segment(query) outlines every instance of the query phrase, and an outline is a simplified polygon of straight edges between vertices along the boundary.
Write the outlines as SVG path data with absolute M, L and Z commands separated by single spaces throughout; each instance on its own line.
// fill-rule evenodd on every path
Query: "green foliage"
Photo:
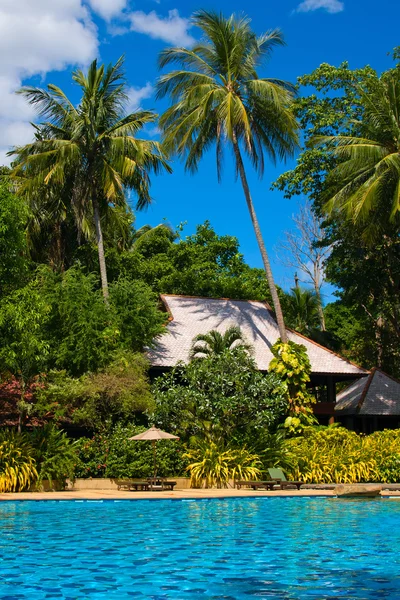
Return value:
M 164 331 L 163 326 L 166 320 L 166 315 L 159 310 L 158 305 L 158 296 L 152 292 L 146 284 L 142 282 L 131 281 L 125 278 L 120 278 L 110 286 L 110 297 L 111 305 L 115 313 L 115 320 L 118 327 L 119 337 L 120 342 L 127 350 L 140 351 L 145 346 L 150 346 L 155 337 Z
M 76 266 L 61 274 L 56 274 L 47 269 L 41 271 L 43 289 L 44 293 L 52 307 L 51 322 L 49 328 L 54 364 L 57 368 L 66 369 L 73 374 L 80 374 L 87 371 L 94 371 L 103 367 L 110 359 L 112 352 L 116 349 L 120 333 L 115 320 L 115 314 L 105 305 L 98 287 L 98 277 L 93 274 L 86 275 L 80 267 Z
M 148 363 L 142 354 L 123 352 L 115 355 L 111 363 L 103 370 L 96 373 L 84 375 L 77 379 L 69 376 L 64 372 L 50 372 L 44 388 L 37 391 L 36 412 L 41 415 L 51 414 L 57 420 L 70 418 L 75 424 L 99 431 L 105 425 L 109 426 L 117 422 L 127 423 L 146 411 L 150 411 L 154 408 L 154 404 L 147 376 Z
M 135 425 L 123 426 L 119 424 L 109 433 L 104 432 L 96 434 L 92 439 L 82 438 L 77 442 L 78 457 L 75 472 L 75 477 L 143 478 L 152 476 L 154 472 L 153 461 L 153 450 L 151 442 L 141 441 L 130 441 L 129 438 L 145 430 Z M 166 440 L 157 443 L 157 472 L 159 476 L 176 476 L 183 475 L 186 464 L 183 458 L 183 445 L 177 440 L 172 441 Z
M 32 455 L 35 461 L 38 475 L 37 483 L 40 487 L 44 479 L 48 480 L 51 486 L 54 481 L 64 485 L 66 478 L 73 479 L 74 467 L 76 460 L 76 455 L 74 445 L 64 432 L 56 428 L 52 422 L 42 427 L 34 429 L 29 437 L 33 448 Z
M 308 289 L 303 289 L 299 287 L 293 287 L 290 294 L 286 294 L 282 302 L 284 310 L 286 325 L 307 336 L 311 336 L 313 332 L 319 325 L 319 300 L 317 295 L 314 290 Z
M 3 372 L 8 371 L 21 380 L 28 381 L 32 376 L 37 374 L 45 364 L 49 353 L 49 346 L 45 338 L 44 328 L 49 319 L 50 307 L 48 303 L 41 293 L 37 282 L 33 281 L 25 287 L 15 291 L 2 300 L 0 307 L 0 359 Z
M 28 437 L 22 434 L 17 434 L 12 431 L 5 430 L 0 432 L 0 492 L 17 492 L 27 490 L 36 479 L 38 475 L 33 455 L 33 450 Z
M 226 439 L 233 436 L 238 440 L 238 445 L 246 442 L 251 443 L 261 430 L 275 428 L 288 409 L 286 389 L 278 377 L 272 374 L 265 375 L 259 372 L 254 361 L 242 347 L 193 361 L 187 365 L 179 365 L 170 372 L 158 377 L 153 384 L 153 392 L 156 404 L 154 420 L 157 425 L 186 439 L 202 430 L 201 423 L 211 423 L 214 428 L 219 428 Z
M 284 384 L 286 388 L 286 393 L 289 406 L 289 415 L 285 422 L 285 427 L 287 427 L 290 433 L 295 433 L 300 432 L 303 427 L 311 424 L 316 421 L 312 411 L 312 404 L 315 403 L 315 399 L 308 390 L 307 385 L 310 381 L 311 366 L 305 346 L 290 341 L 287 343 L 282 343 L 280 339 L 270 348 L 274 356 L 269 366 L 269 371 L 276 374 Z
M 327 330 L 334 333 L 337 344 L 337 351 L 343 356 L 353 361 L 358 364 L 362 364 L 367 368 L 371 368 L 376 365 L 377 361 L 376 345 L 377 341 L 374 329 L 370 325 L 368 316 L 362 308 L 355 306 L 348 306 L 342 301 L 338 300 L 327 305 L 324 310 Z M 395 349 L 389 345 L 387 355 L 391 352 L 395 353 Z M 385 364 L 389 364 L 387 360 L 385 360 Z M 389 355 L 385 357 L 389 360 Z
M 391 221 L 391 204 L 395 194 L 396 171 L 397 142 L 393 143 L 393 130 L 398 129 L 395 92 L 398 86 L 399 74 L 398 65 L 380 76 L 369 66 L 352 70 L 346 62 L 336 67 L 324 63 L 310 74 L 299 77 L 299 83 L 307 93 L 295 100 L 295 111 L 304 132 L 304 148 L 298 159 L 296 168 L 283 174 L 275 184 L 288 197 L 298 194 L 307 196 L 312 200 L 314 208 L 320 216 L 326 201 L 345 184 L 347 188 L 338 199 L 338 207 L 344 209 L 325 216 L 325 245 L 333 248 L 325 264 L 325 273 L 328 281 L 340 289 L 340 319 L 328 319 L 328 331 L 343 341 L 341 351 L 365 366 L 377 365 L 394 375 L 400 374 L 399 337 L 400 308 L 399 299 L 400 284 L 399 259 L 399 220 L 393 213 Z M 346 209 L 354 213 L 350 223 L 346 217 Z M 348 343 L 343 336 L 344 328 L 349 330 Z M 310 141 L 319 136 L 318 146 L 313 146 Z M 374 245 L 366 243 L 366 239 L 376 238 Z M 346 325 L 344 316 L 347 310 L 350 317 Z M 358 168 L 359 180 L 354 179 Z M 365 138 L 367 143 L 357 143 Z M 354 185 L 349 182 L 353 177 Z
M 292 465 L 291 473 L 294 479 L 299 479 L 311 483 L 400 482 L 400 430 L 387 430 L 367 436 L 359 435 L 342 427 L 315 428 L 306 429 L 304 436 L 290 439 L 286 443 L 288 449 L 292 456 Z
M 161 76 L 158 82 L 158 94 L 160 98 L 169 96 L 173 105 L 161 116 L 160 123 L 166 148 L 184 158 L 186 168 L 193 172 L 197 170 L 200 161 L 211 145 L 217 144 L 217 174 L 221 174 L 223 151 L 226 144 L 240 143 L 259 173 L 263 173 L 265 152 L 273 159 L 293 153 L 297 142 L 297 125 L 290 108 L 292 89 L 289 83 L 259 77 L 256 70 L 276 46 L 283 45 L 283 36 L 279 30 L 270 31 L 258 37 L 251 29 L 249 18 L 232 15 L 226 19 L 222 14 L 200 10 L 193 17 L 194 24 L 202 31 L 203 39 L 193 49 L 171 48 L 162 51 L 160 58 L 160 67 L 176 64 L 179 68 Z
M 227 447 L 213 441 L 206 440 L 198 442 L 196 448 L 189 449 L 183 457 L 191 461 L 186 470 L 190 472 L 190 481 L 191 487 L 197 488 L 201 488 L 204 482 L 206 488 L 217 486 L 219 488 L 228 487 L 229 480 L 240 479 L 250 480 L 258 478 L 261 472 L 257 465 L 261 464 L 258 456 L 250 453 L 244 447 L 239 450 Z
M 142 350 L 144 345 L 149 344 L 156 335 L 162 332 L 162 325 L 166 317 L 158 310 L 157 296 L 143 283 L 119 279 L 110 286 L 110 305 L 105 304 L 100 291 L 98 277 L 94 274 L 86 274 L 81 266 L 77 265 L 59 275 L 46 268 L 39 269 L 39 278 L 43 296 L 51 306 L 51 317 L 47 329 L 51 345 L 52 365 L 57 368 L 66 370 L 73 375 L 79 375 L 89 371 L 93 372 L 104 368 L 112 359 L 116 350 L 126 348 L 128 352 Z
M 195 234 L 177 240 L 175 235 L 167 225 L 160 225 L 152 229 L 146 228 L 134 242 L 131 249 L 114 258 L 114 263 L 107 257 L 113 277 L 118 279 L 118 274 L 127 279 L 145 281 L 155 292 L 212 297 L 225 297 L 241 299 L 271 300 L 263 270 L 249 267 L 240 252 L 238 238 L 228 235 L 218 236 L 208 221 L 204 223 L 197 226 Z
M 122 57 L 116 63 L 105 68 L 94 60 L 85 75 L 81 70 L 74 71 L 72 81 L 80 87 L 81 95 L 79 103 L 70 101 L 62 90 L 53 84 L 48 85 L 46 90 L 30 87 L 23 88 L 20 92 L 37 111 L 43 122 L 35 126 L 35 141 L 12 151 L 16 158 L 13 174 L 18 183 L 18 192 L 40 211 L 48 211 L 49 197 L 56 196 L 56 209 L 54 213 L 56 224 L 61 226 L 66 212 L 72 217 L 79 231 L 89 239 L 96 238 L 104 296 L 108 296 L 107 276 L 104 258 L 101 217 L 118 223 L 126 205 L 125 189 L 133 189 L 137 196 L 137 207 L 142 208 L 150 203 L 149 184 L 149 173 L 169 169 L 159 142 L 136 138 L 137 133 L 147 124 L 155 121 L 157 115 L 147 110 L 125 115 L 124 110 L 127 100 L 127 89 L 123 69 Z M 44 193 L 40 203 L 40 192 Z
M 245 338 L 239 326 L 231 326 L 222 334 L 216 330 L 212 330 L 206 334 L 199 334 L 193 339 L 190 355 L 190 359 L 199 358 L 216 354 L 221 354 L 227 350 L 240 347 L 246 351 L 251 353 L 252 349 L 251 345 L 246 343 Z
M 25 228 L 28 212 L 27 208 L 24 202 L 17 199 L 15 195 L 10 191 L 10 185 L 7 178 L 0 178 L 0 297 L 19 287 L 25 282 L 28 275 L 29 261 L 27 257 L 27 247 L 25 235 Z

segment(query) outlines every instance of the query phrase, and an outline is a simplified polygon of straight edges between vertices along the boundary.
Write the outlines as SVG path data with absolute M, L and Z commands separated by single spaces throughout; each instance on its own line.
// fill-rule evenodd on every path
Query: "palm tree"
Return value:
M 252 350 L 252 346 L 246 343 L 245 338 L 239 326 L 231 326 L 222 334 L 216 330 L 212 330 L 206 334 L 198 334 L 193 340 L 190 356 L 190 359 L 199 358 L 199 355 L 204 356 L 219 355 L 223 353 L 224 351 L 239 347 L 249 352 Z
M 364 109 L 362 122 L 354 124 L 360 133 L 356 136 L 318 136 L 311 142 L 317 145 L 327 145 L 329 151 L 338 159 L 339 163 L 330 173 L 327 178 L 327 185 L 325 209 L 327 213 L 340 212 L 351 222 L 361 227 L 366 242 L 374 242 L 384 227 L 391 223 L 399 223 L 400 209 L 400 69 L 396 68 L 384 74 L 381 78 L 371 79 L 367 89 L 359 89 L 361 105 Z
M 78 228 L 88 237 L 94 229 L 98 251 L 101 280 L 104 298 L 108 300 L 108 286 L 101 218 L 114 207 L 124 206 L 126 202 L 125 188 L 135 190 L 137 197 L 137 209 L 143 208 L 150 203 L 149 186 L 149 172 L 158 172 L 163 168 L 170 171 L 160 146 L 157 142 L 135 138 L 137 133 L 149 122 L 154 122 L 157 116 L 151 111 L 140 111 L 126 115 L 125 110 L 128 100 L 123 70 L 123 59 L 119 58 L 115 65 L 99 66 L 93 61 L 86 76 L 80 69 L 73 73 L 73 81 L 80 86 L 82 93 L 80 104 L 76 107 L 59 87 L 50 84 L 47 90 L 29 87 L 19 90 L 37 109 L 39 116 L 47 120 L 39 126 L 41 134 L 30 144 L 10 151 L 18 158 L 13 174 L 19 184 L 19 193 L 31 196 L 43 186 L 54 186 L 61 190 L 72 182 L 72 192 L 71 203 Z
M 286 310 L 288 317 L 288 321 L 291 327 L 300 333 L 308 335 L 316 328 L 318 327 L 320 318 L 319 312 L 320 308 L 320 301 L 315 291 L 311 289 L 303 289 L 297 286 L 291 289 L 291 293 L 286 298 Z
M 246 154 L 261 177 L 264 171 L 264 153 L 273 161 L 292 155 L 298 143 L 297 124 L 290 107 L 294 91 L 290 84 L 276 79 L 259 78 L 256 70 L 263 60 L 271 55 L 273 48 L 284 43 L 280 31 L 274 30 L 257 37 L 250 27 L 249 18 L 226 17 L 212 12 L 200 11 L 194 14 L 193 22 L 203 33 L 203 40 L 191 49 L 179 48 L 165 49 L 160 56 L 160 68 L 175 62 L 181 68 L 161 76 L 158 82 L 158 98 L 170 96 L 173 105 L 161 116 L 160 125 L 166 150 L 184 158 L 186 169 L 192 172 L 197 170 L 202 157 L 212 145 L 216 145 L 217 173 L 220 181 L 224 146 L 230 146 L 234 152 L 236 170 L 240 177 L 250 215 L 261 254 L 282 340 L 286 342 L 287 338 L 280 302 L 274 282 L 269 259 L 262 236 L 249 188 L 242 153 Z

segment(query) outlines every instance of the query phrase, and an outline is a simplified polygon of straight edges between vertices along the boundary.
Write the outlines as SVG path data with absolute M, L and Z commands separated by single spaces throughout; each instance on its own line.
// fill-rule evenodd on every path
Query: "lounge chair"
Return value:
M 150 490 L 160 490 L 162 491 L 166 489 L 169 490 L 173 491 L 174 488 L 177 482 L 175 481 L 169 481 L 164 478 L 160 477 L 155 477 L 157 478 L 148 478 L 147 480 Z
M 241 480 L 237 480 L 233 483 L 235 488 L 240 489 L 244 486 L 245 487 L 250 487 L 254 490 L 263 488 L 268 490 L 272 490 L 274 485 L 278 483 L 276 480 L 261 481 Z
M 299 491 L 304 482 L 300 481 L 288 481 L 285 476 L 284 472 L 279 468 L 268 468 L 268 471 L 271 478 L 276 480 L 277 485 L 279 485 L 281 490 L 287 489 L 292 486 L 295 486 Z
M 136 480 L 117 480 L 118 491 L 122 489 L 128 491 L 132 491 L 133 489 L 137 491 L 148 491 L 149 487 L 149 483 L 146 481 L 140 480 L 142 481 Z

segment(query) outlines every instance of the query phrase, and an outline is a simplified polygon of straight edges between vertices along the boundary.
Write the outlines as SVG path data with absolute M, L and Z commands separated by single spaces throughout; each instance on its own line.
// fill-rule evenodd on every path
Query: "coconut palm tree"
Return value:
M 353 136 L 336 135 L 332 136 L 318 136 L 311 142 L 317 145 L 327 145 L 328 150 L 338 159 L 339 163 L 329 174 L 326 181 L 327 185 L 325 210 L 329 213 L 337 211 L 350 221 L 362 228 L 366 242 L 374 242 L 386 225 L 400 222 L 400 68 L 390 70 L 379 78 L 372 78 L 365 89 L 359 89 L 360 101 L 364 109 L 362 122 L 353 124 L 360 134 Z
M 114 207 L 125 206 L 125 189 L 135 190 L 137 197 L 137 209 L 143 208 L 150 203 L 149 186 L 149 174 L 164 169 L 170 170 L 160 146 L 157 142 L 136 138 L 137 134 L 145 124 L 156 121 L 157 115 L 149 111 L 140 111 L 125 115 L 128 99 L 123 70 L 123 59 L 119 58 L 115 65 L 98 66 L 96 60 L 92 62 L 86 75 L 80 69 L 73 73 L 73 80 L 81 89 L 81 101 L 76 107 L 62 90 L 54 85 L 49 85 L 47 90 L 25 86 L 20 91 L 37 110 L 40 117 L 47 120 L 39 125 L 40 133 L 32 143 L 12 150 L 10 154 L 16 155 L 17 161 L 14 173 L 21 194 L 32 195 L 43 185 L 58 187 L 61 191 L 68 183 L 72 188 L 71 204 L 76 222 L 80 230 L 88 237 L 94 229 L 98 251 L 101 280 L 104 297 L 107 302 L 108 286 L 101 218 Z
M 187 171 L 195 172 L 204 154 L 215 144 L 218 179 L 221 177 L 224 147 L 230 146 L 234 154 L 236 170 L 240 177 L 253 226 L 261 253 L 282 340 L 287 339 L 280 302 L 274 282 L 270 264 L 250 192 L 243 157 L 244 152 L 260 176 L 264 173 L 264 154 L 273 161 L 292 155 L 298 143 L 297 124 L 291 109 L 293 90 L 291 84 L 275 79 L 259 78 L 256 68 L 271 55 L 273 48 L 284 44 L 281 32 L 276 29 L 258 37 L 251 29 L 249 19 L 232 16 L 228 18 L 214 12 L 200 11 L 194 14 L 193 23 L 202 30 L 203 39 L 191 49 L 181 48 L 165 49 L 160 56 L 160 68 L 175 63 L 180 68 L 161 76 L 157 86 L 159 98 L 169 96 L 173 105 L 160 117 L 160 125 L 166 150 L 184 158 Z
M 193 340 L 192 347 L 190 353 L 190 359 L 197 358 L 201 356 L 221 355 L 224 351 L 239 347 L 244 349 L 249 352 L 252 350 L 252 346 L 247 343 L 239 326 L 231 326 L 222 334 L 216 330 L 212 330 L 206 334 L 198 334 Z

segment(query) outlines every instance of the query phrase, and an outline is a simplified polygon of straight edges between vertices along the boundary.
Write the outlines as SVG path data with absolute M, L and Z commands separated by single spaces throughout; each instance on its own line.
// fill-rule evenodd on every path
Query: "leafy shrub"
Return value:
M 257 437 L 259 433 L 276 427 L 287 411 L 288 406 L 284 387 L 278 377 L 273 374 L 264 375 L 258 371 L 254 361 L 243 348 L 226 350 L 220 354 L 193 361 L 187 365 L 179 365 L 170 372 L 158 377 L 153 384 L 153 392 L 156 404 L 154 419 L 157 425 L 168 431 L 176 433 L 186 440 L 198 433 L 200 422 L 209 422 L 223 430 L 226 441 L 234 436 L 239 445 L 244 445 Z
M 105 426 L 109 426 L 118 422 L 126 423 L 132 421 L 137 415 L 153 409 L 154 405 L 147 374 L 148 364 L 145 357 L 140 353 L 126 352 L 114 353 L 112 362 L 100 372 L 83 375 L 79 378 L 72 378 L 64 371 L 53 371 L 49 373 L 45 386 L 37 392 L 37 402 L 35 408 L 39 415 L 52 414 L 53 418 L 60 419 L 67 417 L 71 418 L 75 424 L 94 430 L 100 430 Z
M 378 480 L 385 483 L 395 483 L 400 482 L 400 429 L 390 430 L 379 431 L 367 436 L 363 440 L 363 445 L 365 450 L 376 462 L 378 474 Z
M 51 484 L 55 481 L 64 484 L 67 477 L 73 478 L 74 466 L 76 459 L 74 445 L 64 432 L 58 429 L 52 424 L 48 424 L 43 427 L 35 429 L 30 436 L 33 449 L 32 455 L 35 459 L 37 468 L 39 486 L 43 480 L 48 480 Z
M 207 440 L 202 440 L 197 443 L 197 447 L 189 450 L 184 454 L 184 458 L 193 461 L 185 469 L 190 472 L 190 481 L 191 487 L 197 488 L 201 488 L 204 482 L 206 488 L 217 486 L 218 488 L 227 487 L 230 479 L 244 479 L 248 480 L 258 478 L 261 472 L 257 465 L 261 464 L 258 456 L 249 453 L 246 448 L 238 449 L 229 448 L 215 442 Z
M 308 428 L 302 437 L 287 440 L 286 446 L 292 456 L 293 466 L 290 471 L 293 478 L 312 483 L 396 482 L 400 481 L 400 430 L 387 430 L 380 432 L 376 432 L 368 436 L 359 435 L 342 427 L 329 427 L 327 428 Z
M 29 489 L 30 485 L 36 480 L 38 476 L 33 455 L 33 449 L 27 436 L 23 434 L 18 434 L 12 431 L 7 430 L 0 433 L 0 492 L 17 492 Z
M 123 426 L 118 424 L 110 434 L 102 433 L 95 435 L 92 439 L 82 438 L 77 443 L 78 456 L 74 476 L 83 478 L 94 477 L 125 478 L 136 478 L 149 477 L 153 475 L 153 449 L 150 441 L 130 441 L 129 438 L 141 432 L 144 428 L 139 428 L 135 425 Z M 162 476 L 176 476 L 183 475 L 187 463 L 183 459 L 184 448 L 182 442 L 166 440 L 157 442 L 157 475 Z

